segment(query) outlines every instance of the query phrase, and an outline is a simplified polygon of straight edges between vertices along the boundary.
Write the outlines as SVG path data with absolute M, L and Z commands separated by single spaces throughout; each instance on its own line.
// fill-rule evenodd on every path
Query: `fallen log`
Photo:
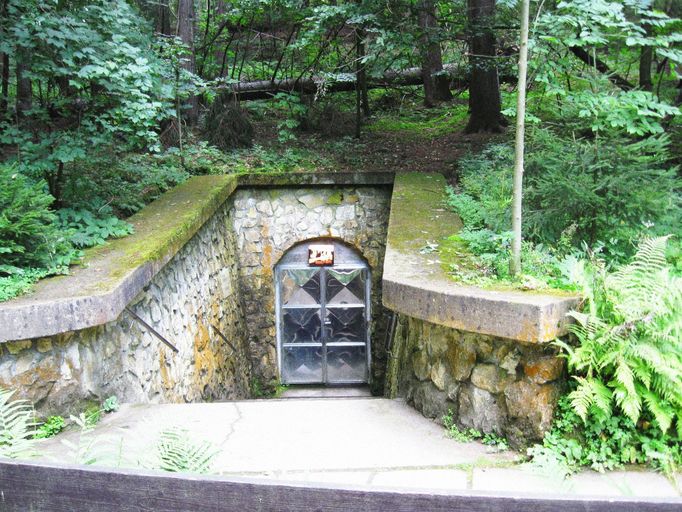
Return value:
M 218 87 L 228 94 L 233 94 L 241 101 L 249 100 L 268 99 L 280 92 L 310 94 L 316 94 L 321 88 L 326 93 L 355 90 L 355 74 L 349 73 L 336 80 L 331 81 L 322 77 L 317 77 L 301 79 L 267 80 L 234 83 Z M 423 83 L 421 68 L 415 67 L 397 71 L 387 71 L 380 77 L 373 77 L 368 79 L 367 88 L 385 88 L 399 86 L 421 85 Z M 448 64 L 443 67 L 450 79 L 450 87 L 455 89 L 466 88 L 468 84 L 468 77 L 455 65 Z M 500 77 L 501 81 L 513 83 L 516 79 L 515 77 Z

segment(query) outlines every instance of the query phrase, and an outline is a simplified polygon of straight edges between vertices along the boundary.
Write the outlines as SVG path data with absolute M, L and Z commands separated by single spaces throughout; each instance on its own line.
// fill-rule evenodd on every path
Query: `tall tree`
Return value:
M 196 21 L 196 14 L 194 4 L 194 0 L 178 0 L 177 23 L 176 34 L 181 40 L 188 50 L 187 54 L 183 59 L 182 67 L 191 73 L 195 73 L 195 48 L 194 44 Z M 198 97 L 192 94 L 187 101 L 188 107 L 186 113 L 186 117 L 188 124 L 193 125 L 197 123 L 199 110 Z
M 443 69 L 442 52 L 438 35 L 438 26 L 436 12 L 436 3 L 432 0 L 420 0 L 418 7 L 418 22 L 420 30 L 420 44 L 421 62 L 425 101 L 426 106 L 433 106 L 437 101 L 448 100 L 452 98 L 450 90 L 448 77 L 442 73 Z
M 513 183 L 512 228 L 513 233 L 512 250 L 512 256 L 510 260 L 510 274 L 513 276 L 521 272 L 522 219 L 522 201 L 525 145 L 524 141 L 525 133 L 526 92 L 527 72 L 529 6 L 530 0 L 522 0 L 521 25 L 520 44 L 518 70 L 518 86 L 515 149 L 515 159 Z
M 469 59 L 471 71 L 471 76 L 469 84 L 469 99 L 470 117 L 464 132 L 469 133 L 485 131 L 492 132 L 500 132 L 506 123 L 501 113 L 501 103 L 498 72 L 496 61 L 496 45 L 493 24 L 495 13 L 495 0 L 467 0 L 467 11 L 469 38 Z

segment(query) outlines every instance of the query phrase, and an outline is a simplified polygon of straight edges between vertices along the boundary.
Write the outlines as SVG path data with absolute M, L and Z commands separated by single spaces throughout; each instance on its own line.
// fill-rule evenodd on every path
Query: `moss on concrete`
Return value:
M 84 262 L 85 266 L 106 257 L 108 267 L 107 278 L 100 282 L 98 288 L 105 289 L 138 267 L 148 262 L 165 260 L 176 253 L 231 194 L 237 185 L 236 177 L 229 175 L 194 177 L 168 192 L 129 219 L 135 228 L 135 233 L 127 237 L 115 240 L 103 246 L 87 251 Z
M 339 191 L 335 191 L 327 198 L 326 203 L 326 204 L 331 205 L 341 205 L 343 201 L 344 197 L 343 193 Z
M 419 250 L 429 243 L 439 243 L 446 237 L 458 232 L 462 227 L 460 217 L 445 207 L 446 196 L 445 185 L 445 179 L 441 174 L 431 173 L 415 173 L 396 174 L 394 185 L 391 216 L 389 231 L 390 243 L 393 248 L 403 251 Z

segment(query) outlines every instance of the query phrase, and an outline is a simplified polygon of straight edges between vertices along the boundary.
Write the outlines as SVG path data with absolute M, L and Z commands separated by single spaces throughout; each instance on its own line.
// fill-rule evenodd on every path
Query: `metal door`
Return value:
M 278 361 L 282 383 L 287 384 L 319 383 L 330 384 L 365 383 L 369 381 L 370 353 L 369 326 L 370 314 L 370 270 L 362 258 L 349 248 L 335 242 L 335 265 L 327 267 L 310 267 L 304 255 L 308 253 L 305 244 L 295 247 L 286 254 L 275 269 L 277 316 Z

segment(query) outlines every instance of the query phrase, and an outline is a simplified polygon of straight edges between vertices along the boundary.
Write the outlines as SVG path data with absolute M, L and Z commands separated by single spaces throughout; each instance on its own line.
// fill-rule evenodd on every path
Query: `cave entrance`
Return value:
M 294 246 L 282 258 L 275 269 L 278 360 L 281 379 L 283 384 L 360 384 L 369 382 L 370 356 L 370 268 L 358 251 L 338 241 L 317 239 Z

